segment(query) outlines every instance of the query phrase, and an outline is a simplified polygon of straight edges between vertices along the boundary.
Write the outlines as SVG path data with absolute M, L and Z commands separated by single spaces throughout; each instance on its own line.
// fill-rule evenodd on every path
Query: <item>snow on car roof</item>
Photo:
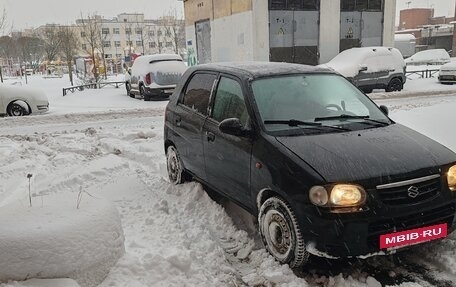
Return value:
M 179 55 L 175 54 L 156 54 L 152 55 L 146 55 L 136 58 L 135 62 L 139 61 L 140 62 L 149 62 L 158 61 L 171 60 L 175 60 L 182 61 L 182 59 Z
M 391 69 L 397 70 L 402 68 L 403 62 L 397 60 L 402 58 L 402 56 L 398 50 L 394 48 L 390 47 L 362 47 L 360 48 L 353 48 L 345 50 L 340 53 L 327 63 L 322 65 L 330 68 L 347 77 L 353 77 L 359 73 L 360 64 L 364 64 L 364 61 L 368 58 L 374 59 L 374 56 L 386 56 L 395 55 L 395 57 L 389 57 L 392 59 L 380 59 L 377 61 L 383 61 L 382 63 L 372 64 L 368 67 L 370 71 L 374 72 L 382 66 L 389 65 Z M 387 60 L 387 63 L 383 62 Z
M 278 62 L 269 62 L 253 61 L 251 62 L 227 62 L 206 64 L 195 66 L 194 70 L 196 69 L 222 70 L 229 71 L 235 74 L 241 74 L 255 78 L 264 77 L 274 75 L 282 74 L 305 73 L 331 73 L 331 70 L 323 67 L 288 63 Z
M 408 64 L 439 64 L 446 63 L 450 61 L 450 57 L 448 53 L 445 49 L 431 49 L 429 50 L 421 51 L 415 54 L 409 58 L 404 61 Z

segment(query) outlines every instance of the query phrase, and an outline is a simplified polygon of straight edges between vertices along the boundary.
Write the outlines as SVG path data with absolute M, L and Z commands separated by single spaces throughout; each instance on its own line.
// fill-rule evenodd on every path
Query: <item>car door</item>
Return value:
M 176 107 L 176 112 L 173 117 L 173 124 L 176 132 L 175 143 L 185 168 L 198 178 L 206 180 L 205 168 L 203 150 L 203 127 L 208 114 L 208 109 L 209 99 L 217 77 L 217 73 L 203 72 L 198 72 L 190 76 L 181 94 Z
M 219 79 L 217 88 L 212 98 L 211 103 L 210 116 L 208 117 L 204 126 L 204 137 L 203 141 L 206 171 L 208 184 L 242 204 L 246 205 L 250 203 L 250 166 L 252 146 L 252 140 L 247 136 L 237 136 L 225 134 L 219 130 L 219 123 L 225 119 L 232 118 L 238 118 L 246 127 L 250 126 L 250 119 L 241 82 L 239 79 L 226 75 L 222 75 Z
M 376 84 L 377 84 L 378 72 L 378 64 L 377 60 L 378 60 L 376 56 L 372 56 L 374 57 L 370 57 L 366 58 L 362 65 L 368 68 L 364 71 L 360 71 L 356 77 L 355 78 L 356 86 L 362 88 L 375 88 Z

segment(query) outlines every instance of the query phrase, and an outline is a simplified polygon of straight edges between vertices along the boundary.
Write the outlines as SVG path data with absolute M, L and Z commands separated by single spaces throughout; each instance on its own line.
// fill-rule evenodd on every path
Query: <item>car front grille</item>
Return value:
M 452 203 L 444 206 L 421 212 L 404 216 L 395 217 L 373 222 L 369 224 L 368 233 L 368 245 L 375 248 L 379 248 L 379 241 L 380 235 L 423 227 L 446 223 L 448 224 L 448 228 L 451 227 L 456 210 L 456 206 Z
M 395 186 L 388 188 L 377 189 L 377 193 L 380 199 L 384 204 L 389 205 L 399 205 L 414 204 L 422 202 L 431 199 L 435 197 L 439 194 L 441 187 L 441 181 L 440 177 L 417 183 L 403 185 L 401 186 Z
M 440 75 L 439 78 L 439 80 L 445 80 L 454 81 L 456 80 L 456 76 L 452 75 Z

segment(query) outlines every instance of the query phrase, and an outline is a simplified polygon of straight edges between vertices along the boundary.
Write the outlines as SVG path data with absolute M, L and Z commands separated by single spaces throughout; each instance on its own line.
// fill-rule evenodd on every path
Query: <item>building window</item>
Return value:
M 128 35 L 130 35 L 132 32 L 131 28 L 125 28 L 125 33 Z
M 341 0 L 341 11 L 382 11 L 383 1 L 381 0 Z
M 149 31 L 149 34 L 148 32 L 149 37 L 154 37 L 155 36 L 155 32 L 153 31 Z
M 143 32 L 142 28 L 137 28 L 136 30 L 135 28 L 135 33 L 139 35 L 141 35 Z
M 112 54 L 105 54 L 105 59 L 109 59 L 112 58 Z
M 87 45 L 86 44 L 82 44 L 81 48 L 84 50 L 87 50 Z
M 162 31 L 160 30 L 158 30 L 157 34 L 158 36 L 162 36 Z
M 110 33 L 110 29 L 108 28 L 102 28 L 102 34 L 104 35 L 108 35 Z
M 149 42 L 149 48 L 156 48 L 156 43 L 154 42 Z
M 83 38 L 86 37 L 86 34 L 83 30 L 80 34 L 82 38 L 83 36 Z
M 159 48 L 162 48 L 163 47 L 163 43 L 161 42 L 158 43 Z
M 118 59 L 122 58 L 122 54 L 116 54 L 116 58 Z
M 114 41 L 114 46 L 117 47 L 121 47 L 121 42 L 119 41 Z
M 118 28 L 113 28 L 113 34 L 120 34 L 120 29 Z
M 173 43 L 171 42 L 166 42 L 166 47 L 169 47 L 167 48 L 172 47 L 173 47 Z
M 126 41 L 126 42 L 128 46 L 132 46 L 133 45 L 133 41 Z
M 166 31 L 166 35 L 167 37 L 171 37 L 171 32 L 169 28 L 167 28 Z
M 111 47 L 111 41 L 103 41 L 103 47 L 107 48 Z
M 272 10 L 309 10 L 314 11 L 319 10 L 320 6 L 320 1 L 318 0 L 269 0 L 269 9 Z
M 138 40 L 137 42 L 136 40 L 136 46 L 142 46 L 142 41 Z

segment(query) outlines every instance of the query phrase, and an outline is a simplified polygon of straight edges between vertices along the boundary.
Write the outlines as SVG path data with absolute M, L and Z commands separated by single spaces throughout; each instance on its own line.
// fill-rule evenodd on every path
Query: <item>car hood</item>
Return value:
M 316 135 L 280 137 L 276 138 L 279 142 L 311 166 L 328 182 L 355 182 L 375 178 L 408 173 L 422 169 L 433 168 L 454 162 L 456 162 L 456 154 L 447 148 L 423 135 L 399 124 L 394 124 L 389 126 L 358 131 Z

